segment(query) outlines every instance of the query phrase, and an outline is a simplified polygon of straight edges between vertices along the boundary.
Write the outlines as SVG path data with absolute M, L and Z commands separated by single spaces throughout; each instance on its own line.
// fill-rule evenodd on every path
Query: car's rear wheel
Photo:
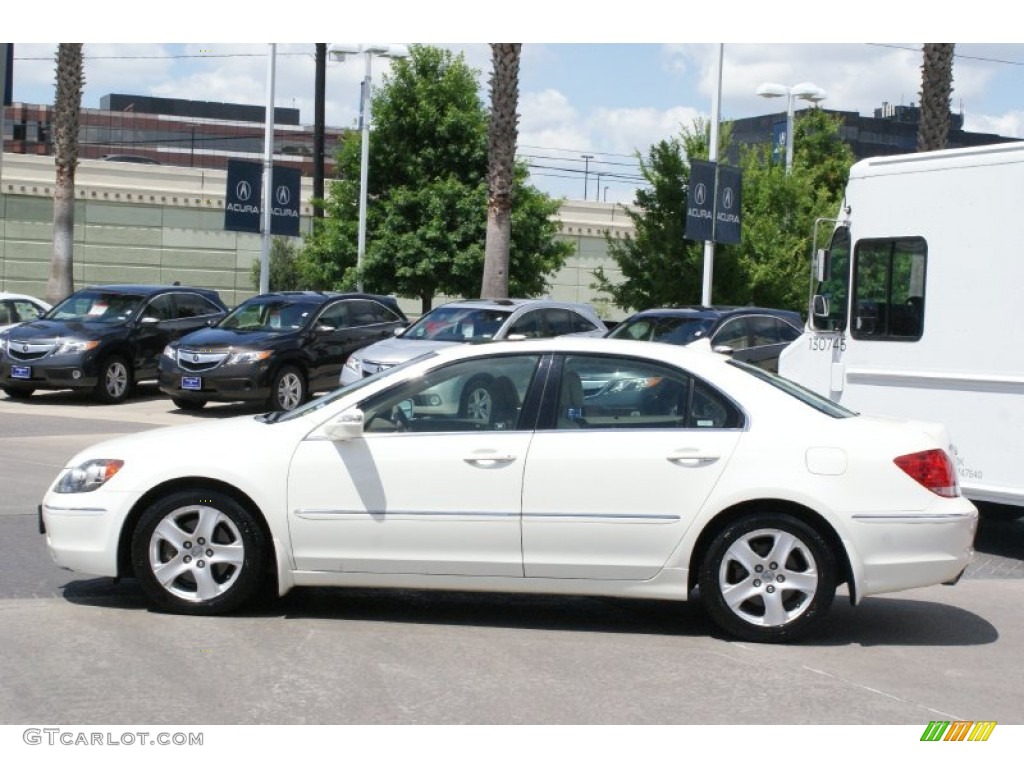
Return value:
M 493 398 L 490 386 L 493 380 L 490 375 L 478 375 L 470 379 L 463 388 L 460 399 L 460 417 L 487 424 L 490 419 L 493 406 Z
M 3 386 L 2 388 L 4 392 L 9 398 L 16 399 L 27 399 L 35 392 L 34 388 L 29 387 L 7 386 Z
M 158 500 L 143 513 L 134 531 L 132 541 L 132 563 L 134 572 L 143 590 L 153 603 L 169 612 L 199 615 L 215 615 L 238 609 L 258 594 L 266 573 L 267 539 L 255 515 L 224 492 L 197 487 L 192 490 L 174 492 Z
M 827 613 L 835 594 L 837 569 L 834 555 L 825 539 L 813 527 L 788 514 L 765 512 L 746 516 L 731 523 L 715 536 L 701 566 L 699 581 L 701 597 L 712 619 L 729 634 L 744 640 L 759 642 L 789 641 L 803 635 Z
M 268 403 L 269 408 L 278 411 L 290 411 L 302 404 L 306 400 L 307 394 L 306 381 L 301 371 L 293 366 L 284 366 L 278 372 L 274 378 Z
M 181 398 L 172 398 L 172 402 L 177 409 L 188 411 L 198 411 L 205 407 L 208 402 L 204 400 Z
M 100 366 L 99 375 L 95 391 L 96 399 L 103 403 L 110 404 L 116 404 L 125 401 L 129 396 L 132 385 L 132 372 L 130 366 L 124 358 L 118 355 L 111 355 L 103 360 Z

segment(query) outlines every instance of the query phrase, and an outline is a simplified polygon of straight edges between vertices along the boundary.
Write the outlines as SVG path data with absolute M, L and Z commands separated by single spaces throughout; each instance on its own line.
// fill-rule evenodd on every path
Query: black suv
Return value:
M 393 297 L 357 293 L 277 292 L 249 298 L 215 326 L 191 334 L 166 347 L 160 363 L 160 388 L 181 409 L 200 409 L 209 401 L 263 401 L 273 410 L 291 410 L 306 400 L 310 393 L 336 388 L 342 367 L 352 351 L 394 335 L 396 329 L 404 328 L 409 322 Z
M 127 399 L 136 382 L 156 378 L 158 362 L 162 351 L 169 341 L 221 319 L 228 309 L 215 290 L 175 285 L 106 285 L 82 289 L 72 294 L 39 318 L 12 328 L 0 338 L 0 387 L 11 398 L 28 398 L 36 389 L 51 390 L 69 389 L 92 393 L 101 403 L 117 403 Z
M 661 342 L 682 345 L 704 346 L 718 352 L 729 354 L 738 359 L 772 371 L 778 370 L 778 359 L 782 349 L 802 334 L 803 321 L 800 314 L 794 311 L 750 306 L 738 307 L 691 307 L 650 309 L 639 312 L 620 322 L 608 333 L 607 337 Z

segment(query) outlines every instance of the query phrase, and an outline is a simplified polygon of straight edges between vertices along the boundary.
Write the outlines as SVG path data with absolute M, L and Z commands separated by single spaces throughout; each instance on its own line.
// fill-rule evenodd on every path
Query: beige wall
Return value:
M 217 289 L 228 304 L 234 306 L 255 293 L 250 276 L 251 265 L 261 254 L 261 236 L 223 230 L 226 173 L 221 171 L 83 160 L 77 172 L 74 249 L 75 286 L 103 283 L 169 283 L 174 281 Z M 52 243 L 53 158 L 4 153 L 0 185 L 0 290 L 45 297 Z M 577 251 L 551 280 L 550 297 L 592 303 L 606 319 L 619 319 L 625 314 L 591 289 L 592 270 L 601 265 L 609 275 L 618 275 L 616 265 L 608 259 L 604 232 L 617 239 L 632 233 L 632 226 L 621 207 L 610 203 L 567 201 L 560 210 L 561 237 L 574 243 Z M 311 179 L 303 178 L 301 232 L 309 232 L 311 216 Z M 419 313 L 419 301 L 400 302 L 411 315 Z

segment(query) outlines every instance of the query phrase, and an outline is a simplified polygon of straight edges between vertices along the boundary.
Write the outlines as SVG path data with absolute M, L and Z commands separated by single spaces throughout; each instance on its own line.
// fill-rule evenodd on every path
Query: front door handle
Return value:
M 464 458 L 463 460 L 470 465 L 482 468 L 487 468 L 506 465 L 516 461 L 516 456 L 507 454 L 503 455 L 491 454 L 476 454 Z

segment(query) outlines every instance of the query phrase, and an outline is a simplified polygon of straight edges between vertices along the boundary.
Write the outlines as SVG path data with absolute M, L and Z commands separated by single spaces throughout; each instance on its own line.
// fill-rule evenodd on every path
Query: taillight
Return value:
M 897 457 L 893 462 L 911 477 L 929 490 L 943 497 L 954 497 L 959 496 L 959 487 L 956 473 L 952 463 L 946 452 L 940 449 L 934 449 Z

